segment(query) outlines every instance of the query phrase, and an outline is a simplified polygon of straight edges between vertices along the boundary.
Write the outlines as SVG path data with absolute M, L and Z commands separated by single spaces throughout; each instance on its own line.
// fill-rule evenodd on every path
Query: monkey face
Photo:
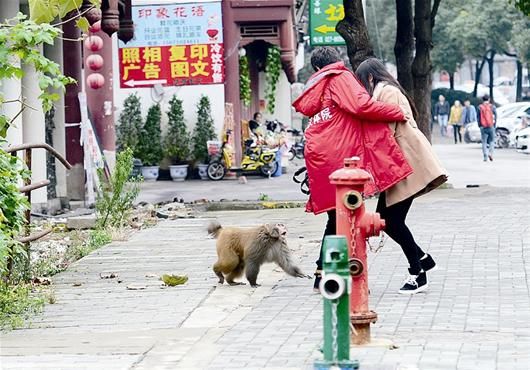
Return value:
M 268 234 L 269 234 L 271 238 L 276 239 L 283 238 L 281 237 L 286 237 L 287 233 L 287 227 L 283 224 L 278 223 L 273 225 L 271 224 L 266 225 L 267 227 Z

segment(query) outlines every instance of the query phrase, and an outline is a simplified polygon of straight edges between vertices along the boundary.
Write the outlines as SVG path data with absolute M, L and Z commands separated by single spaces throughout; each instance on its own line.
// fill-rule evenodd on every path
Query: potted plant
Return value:
M 140 99 L 136 93 L 130 95 L 125 99 L 123 109 L 118 119 L 118 124 L 116 128 L 117 140 L 117 152 L 119 153 L 125 151 L 128 147 L 136 154 L 140 133 L 142 129 L 141 104 Z M 138 158 L 134 158 L 133 161 L 134 165 L 131 177 L 136 177 L 140 175 L 141 169 L 141 162 Z
M 211 113 L 211 107 L 209 98 L 206 96 L 202 96 L 197 106 L 197 123 L 194 130 L 192 140 L 193 148 L 192 152 L 194 161 L 198 163 L 199 173 L 201 179 L 206 180 L 208 179 L 207 173 L 208 161 L 208 156 L 207 141 L 216 139 L 213 119 Z
M 172 165 L 169 166 L 171 178 L 175 181 L 184 181 L 187 176 L 189 163 L 187 163 L 190 153 L 190 136 L 184 119 L 183 102 L 175 96 L 173 96 L 169 103 L 169 109 L 167 113 L 168 117 L 168 129 L 163 141 L 163 145 L 165 154 L 171 161 Z
M 163 156 L 163 153 L 161 145 L 161 109 L 159 104 L 151 106 L 148 112 L 145 123 L 142 129 L 139 137 L 136 156 L 142 161 L 142 175 L 146 181 L 155 181 L 158 177 L 159 167 L 158 165 Z

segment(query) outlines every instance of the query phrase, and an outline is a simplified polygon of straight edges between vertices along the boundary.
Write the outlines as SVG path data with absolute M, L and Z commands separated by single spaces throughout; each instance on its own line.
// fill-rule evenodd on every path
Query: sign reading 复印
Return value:
M 310 32 L 310 42 L 312 46 L 337 45 L 344 45 L 345 43 L 343 38 L 336 32 L 335 28 L 338 22 L 344 18 L 344 8 L 342 0 L 312 0 L 310 3 L 310 23 L 309 28 Z
M 224 70 L 221 1 L 197 3 L 133 6 L 133 19 L 135 26 L 135 35 L 134 39 L 125 44 L 120 41 L 119 53 L 120 69 L 120 84 L 121 88 L 150 87 L 156 84 L 169 85 L 179 85 L 215 84 L 224 82 Z

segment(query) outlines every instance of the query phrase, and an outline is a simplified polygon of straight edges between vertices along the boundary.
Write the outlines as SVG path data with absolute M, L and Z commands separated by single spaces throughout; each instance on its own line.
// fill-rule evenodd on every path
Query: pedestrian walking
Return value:
M 308 81 L 302 94 L 293 104 L 295 109 L 310 118 L 305 134 L 306 139 L 305 158 L 310 194 L 305 211 L 316 214 L 327 213 L 328 219 L 323 237 L 336 234 L 335 194 L 334 186 L 330 183 L 329 176 L 336 170 L 342 168 L 345 158 L 356 156 L 361 158 L 360 167 L 369 169 L 374 181 L 366 187 L 365 194 L 370 195 L 387 189 L 410 175 L 412 171 L 392 134 L 387 122 L 405 121 L 405 116 L 398 105 L 374 101 L 351 71 L 345 67 L 338 52 L 333 47 L 322 47 L 314 50 L 311 56 L 311 63 L 315 72 Z M 314 284 L 314 289 L 318 291 L 322 267 L 322 244 L 321 244 Z
M 462 123 L 465 128 L 468 124 L 475 122 L 477 122 L 477 114 L 475 106 L 472 105 L 470 100 L 466 99 L 464 102 L 464 110 L 462 116 Z
M 459 100 L 455 100 L 450 112 L 450 117 L 448 123 L 452 126 L 454 137 L 455 144 L 457 144 L 459 138 L 459 142 L 462 143 L 462 136 L 461 132 L 462 122 L 463 108 Z
M 442 136 L 446 136 L 448 120 L 450 109 L 449 103 L 448 103 L 443 95 L 439 95 L 439 99 L 435 106 L 435 111 L 434 113 L 440 127 L 440 132 Z
M 427 272 L 435 268 L 436 264 L 432 256 L 423 251 L 416 242 L 412 233 L 406 224 L 406 218 L 414 199 L 438 187 L 447 180 L 446 172 L 433 150 L 428 140 L 419 129 L 415 120 L 417 112 L 412 99 L 378 59 L 372 58 L 360 64 L 356 71 L 357 77 L 376 101 L 398 104 L 404 112 L 407 120 L 404 124 L 394 122 L 388 124 L 407 161 L 413 169 L 413 173 L 404 179 L 380 193 L 377 205 L 377 210 L 386 222 L 385 232 L 400 245 L 409 264 L 409 275 L 398 293 L 407 294 L 413 294 L 427 289 L 428 285 Z
M 489 96 L 487 94 L 482 97 L 483 103 L 479 105 L 477 120 L 481 133 L 483 160 L 485 163 L 488 159 L 493 162 L 493 155 L 494 151 L 496 134 L 495 130 L 496 118 L 496 110 L 495 106 L 491 102 Z

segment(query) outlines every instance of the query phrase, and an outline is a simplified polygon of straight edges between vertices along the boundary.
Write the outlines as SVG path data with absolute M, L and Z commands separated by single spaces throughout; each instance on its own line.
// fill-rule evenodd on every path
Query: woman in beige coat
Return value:
M 399 292 L 403 294 L 413 294 L 427 289 L 428 285 L 426 272 L 435 268 L 436 264 L 431 256 L 423 251 L 416 243 L 413 236 L 405 222 L 407 214 L 412 204 L 413 199 L 434 189 L 444 183 L 447 179 L 446 173 L 432 149 L 432 147 L 415 122 L 416 110 L 410 97 L 378 59 L 372 58 L 361 63 L 356 72 L 361 82 L 372 96 L 376 100 L 399 105 L 405 114 L 407 122 L 398 122 L 389 124 L 396 140 L 413 171 L 411 175 L 380 195 L 378 201 L 377 210 L 386 222 L 385 232 L 400 245 L 409 263 L 409 275 Z

